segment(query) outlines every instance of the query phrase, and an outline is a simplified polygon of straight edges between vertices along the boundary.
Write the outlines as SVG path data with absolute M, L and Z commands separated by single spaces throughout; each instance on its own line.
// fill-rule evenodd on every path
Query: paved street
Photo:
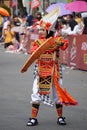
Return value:
M 29 68 L 27 72 L 23 74 L 20 73 L 21 68 L 24 63 L 29 56 L 29 55 L 20 54 L 16 54 L 6 53 L 3 47 L 4 46 L 0 46 L 0 130 L 34 130 L 32 129 L 44 130 L 87 130 L 87 73 L 86 71 L 78 70 L 64 66 L 63 72 L 64 78 L 64 85 L 71 94 L 73 96 L 77 99 L 79 105 L 75 106 L 64 106 L 64 116 L 66 117 L 67 125 L 65 126 L 58 126 L 56 122 L 57 118 L 55 107 L 50 108 L 42 104 L 41 104 L 39 113 L 38 117 L 39 125 L 34 127 L 28 127 L 27 128 L 26 123 L 31 114 L 31 104 L 30 104 L 32 88 L 33 78 L 33 65 Z

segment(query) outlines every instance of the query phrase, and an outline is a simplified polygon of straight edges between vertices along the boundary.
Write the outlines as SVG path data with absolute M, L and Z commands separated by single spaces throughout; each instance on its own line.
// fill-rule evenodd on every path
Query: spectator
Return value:
M 71 30 L 72 32 L 75 26 L 76 24 L 77 26 L 77 22 L 75 20 L 73 15 L 67 15 L 66 18 L 67 23 L 68 23 L 71 28 Z
M 73 31 L 71 31 L 67 34 L 72 35 L 79 35 L 83 34 L 84 26 L 83 22 L 78 23 L 74 28 Z
M 13 20 L 14 18 L 14 25 L 16 26 L 20 26 L 21 25 L 21 21 L 19 17 L 18 16 L 14 16 Z
M 21 26 L 21 22 L 20 18 L 17 17 L 19 16 L 14 16 L 13 20 L 14 24 L 14 26 Z M 20 39 L 19 32 L 15 32 L 16 39 L 20 44 Z
M 83 19 L 84 23 L 84 27 L 83 34 L 87 34 L 87 17 L 86 17 Z
M 75 21 L 77 22 L 77 26 L 76 24 L 73 30 L 74 31 L 69 32 L 69 35 L 73 35 L 71 34 L 75 35 L 79 35 L 83 34 L 84 28 L 84 23 L 80 13 L 76 13 L 75 16 Z
M 41 12 L 37 12 L 36 15 L 35 20 L 34 18 L 34 22 L 37 22 L 41 20 L 42 16 Z
M 17 52 L 22 53 L 27 53 L 27 51 L 25 47 L 28 41 L 27 40 L 28 38 L 26 26 L 23 31 L 23 32 L 20 33 L 20 46 L 18 50 L 17 51 Z
M 33 22 L 34 18 L 33 15 L 29 15 L 26 20 L 27 24 L 27 26 L 32 26 L 34 22 L 34 20 Z
M 9 17 L 5 17 L 3 24 L 2 37 L 4 37 L 4 33 L 6 29 L 7 31 L 7 27 L 10 23 Z
M 83 21 L 82 17 L 80 13 L 76 13 L 75 16 L 75 20 L 78 24 L 79 23 Z
M 60 32 L 60 34 L 64 36 L 71 35 L 79 35 L 83 34 L 84 27 L 84 23 L 81 21 L 79 19 L 77 25 L 75 25 L 72 31 L 71 28 L 69 25 L 69 23 L 68 25 L 66 20 L 62 20 L 62 28 Z
M 2 36 L 2 32 L 3 24 L 3 18 L 0 14 L 0 38 Z
M 11 31 L 11 25 L 7 25 L 7 31 L 6 29 L 4 33 L 5 39 L 4 48 L 6 48 L 10 45 L 13 45 L 12 40 L 14 36 L 15 35 L 13 31 Z
M 3 30 L 6 30 L 7 29 L 7 25 L 11 24 L 10 23 L 9 17 L 5 17 L 5 19 L 3 23 Z
M 70 31 L 71 33 L 71 28 L 65 19 L 63 19 L 62 18 L 61 23 L 60 35 L 65 36 L 67 36 Z

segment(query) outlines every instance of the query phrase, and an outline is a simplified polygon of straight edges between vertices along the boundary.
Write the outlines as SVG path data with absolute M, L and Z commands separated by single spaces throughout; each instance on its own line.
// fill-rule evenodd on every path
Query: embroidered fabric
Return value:
M 39 93 L 39 96 L 41 100 L 42 103 L 49 106 L 53 107 L 54 105 L 53 101 L 50 99 L 49 95 L 40 95 Z

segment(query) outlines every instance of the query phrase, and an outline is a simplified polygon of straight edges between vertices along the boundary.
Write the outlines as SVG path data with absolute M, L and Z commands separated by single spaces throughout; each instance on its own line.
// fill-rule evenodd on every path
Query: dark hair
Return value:
M 41 12 L 37 12 L 37 15 L 41 15 Z
M 52 31 L 48 32 L 47 30 L 47 34 L 46 38 L 48 38 L 54 36 L 54 32 Z
M 11 27 L 11 24 L 6 25 L 10 27 Z
M 57 19 L 55 26 L 56 31 L 57 30 L 59 26 L 59 21 Z
M 61 22 L 63 24 L 67 24 L 67 21 L 64 19 L 62 19 Z
M 36 17 L 36 19 L 41 20 L 42 16 L 41 12 L 37 12 Z M 39 17 L 38 18 L 38 16 L 39 16 Z
M 81 13 L 76 13 L 75 16 L 78 16 L 76 17 L 81 18 Z

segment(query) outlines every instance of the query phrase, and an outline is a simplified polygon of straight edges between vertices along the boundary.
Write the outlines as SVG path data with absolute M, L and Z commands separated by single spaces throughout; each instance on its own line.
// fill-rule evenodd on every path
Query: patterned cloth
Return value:
M 36 90 L 37 92 L 36 91 L 39 102 L 45 104 L 45 105 L 53 107 L 54 106 L 54 102 L 50 99 L 49 94 L 40 94 L 38 93 L 38 89 Z M 33 71 L 34 80 L 38 75 L 38 64 L 35 64 L 34 69 L 33 67 L 34 73 Z M 60 78 L 61 80 L 60 81 L 62 82 L 62 77 L 63 79 L 62 74 L 62 65 L 60 65 Z M 35 99 L 35 94 L 34 97 Z M 63 83 L 61 83 L 61 84 L 62 84 Z M 35 92 L 34 91 L 34 93 L 35 93 Z M 32 104 L 32 101 L 31 102 Z
M 38 65 L 36 63 L 33 69 L 33 72 L 34 80 L 38 74 Z
M 50 99 L 49 95 L 39 95 L 40 98 L 42 103 L 49 106 L 53 107 L 54 105 L 53 101 Z

